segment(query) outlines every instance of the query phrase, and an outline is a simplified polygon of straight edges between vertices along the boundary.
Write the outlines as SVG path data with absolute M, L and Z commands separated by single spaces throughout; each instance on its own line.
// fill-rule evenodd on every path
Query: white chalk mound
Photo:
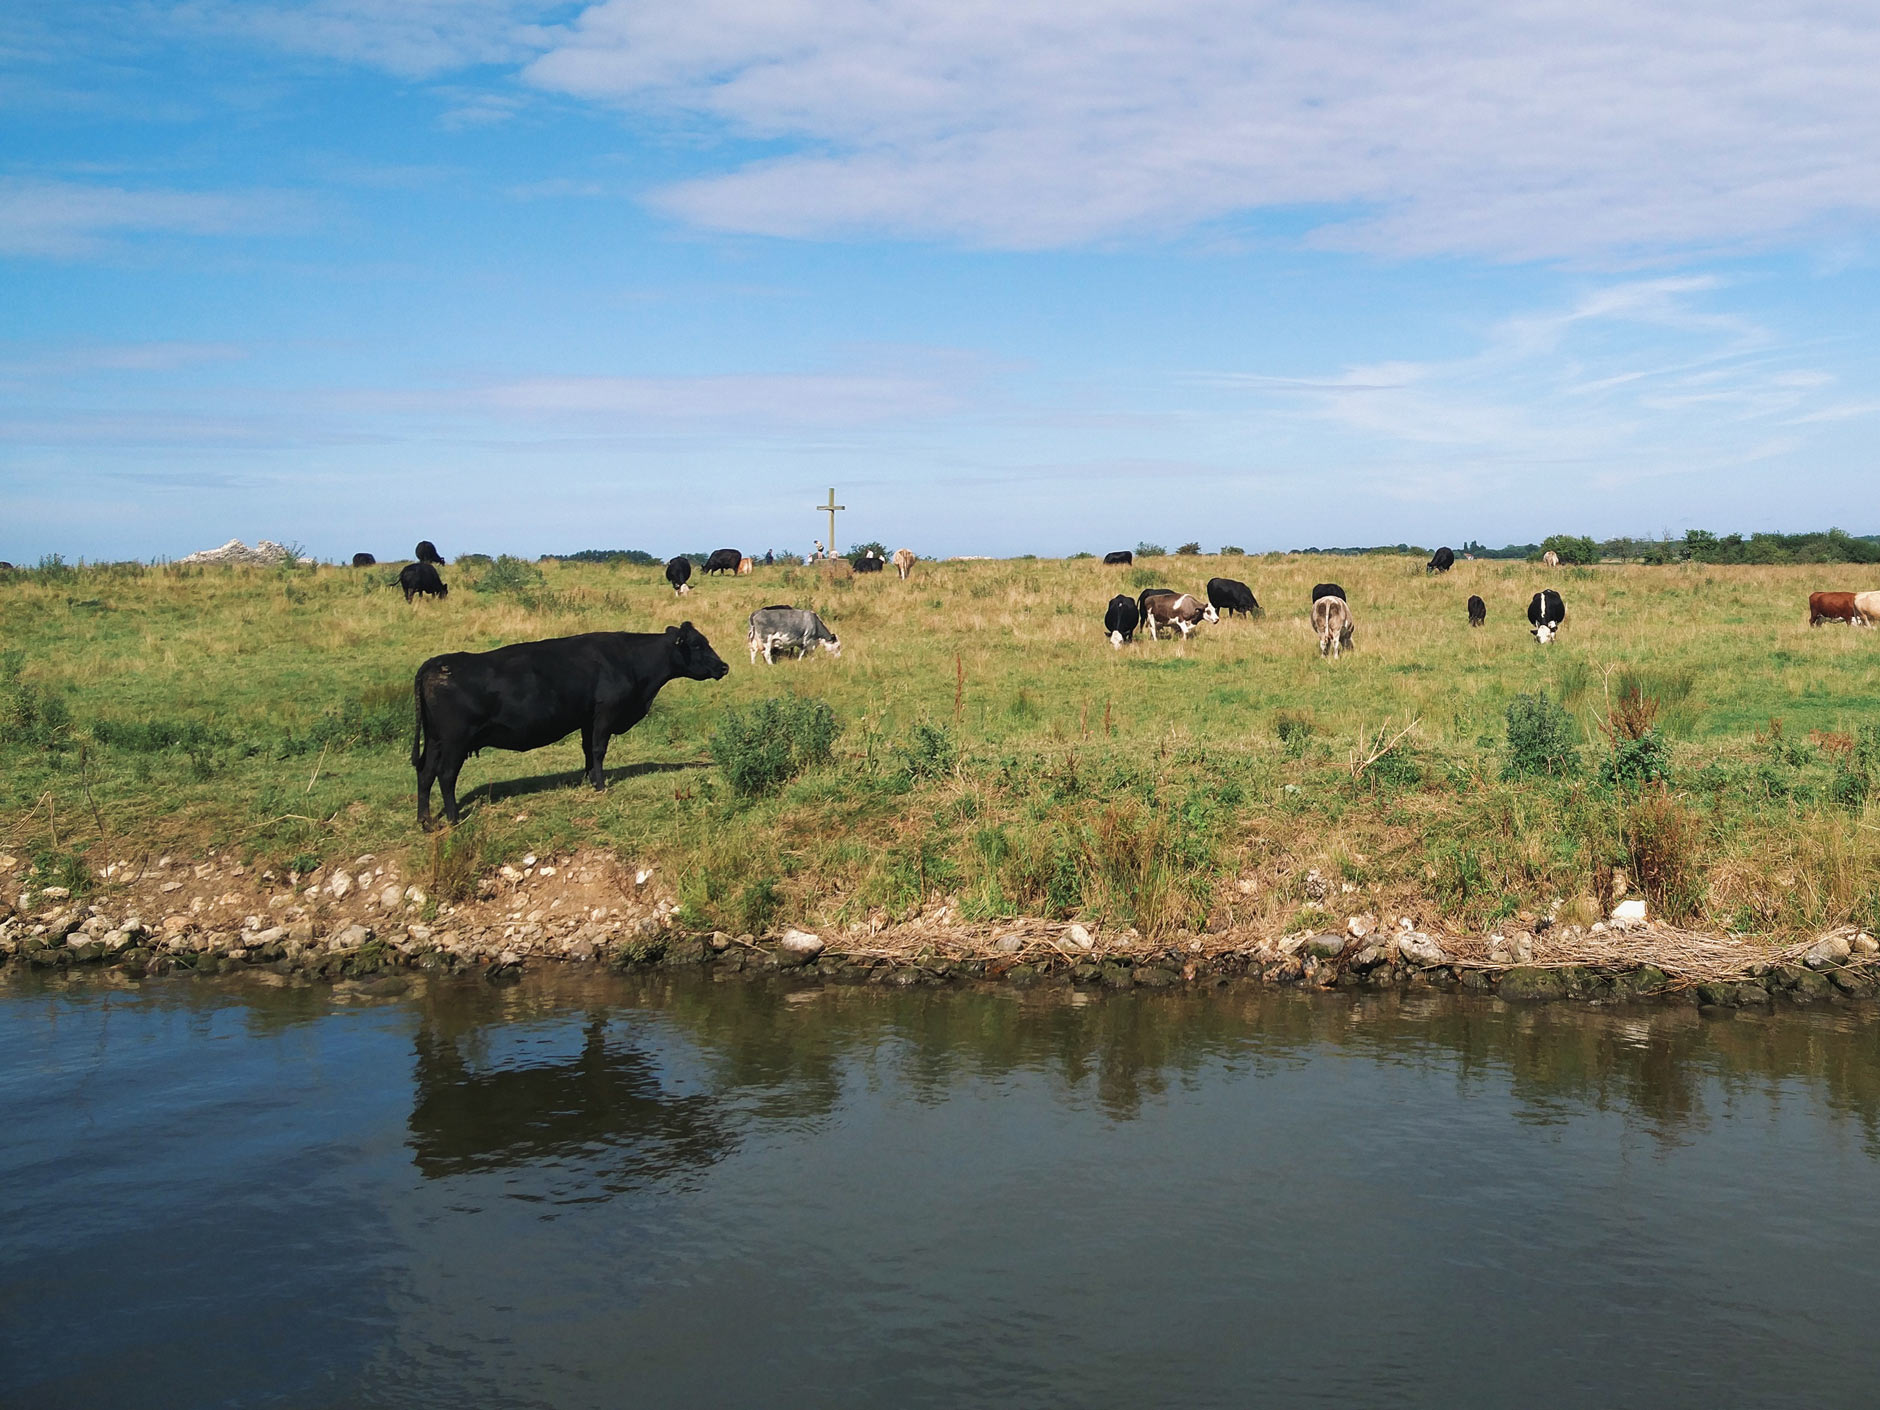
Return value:
M 253 548 L 249 548 L 240 539 L 232 539 L 220 547 L 196 552 L 176 561 L 186 564 L 206 564 L 221 563 L 261 565 L 265 566 L 279 564 L 291 556 L 285 546 L 275 541 L 263 539 Z

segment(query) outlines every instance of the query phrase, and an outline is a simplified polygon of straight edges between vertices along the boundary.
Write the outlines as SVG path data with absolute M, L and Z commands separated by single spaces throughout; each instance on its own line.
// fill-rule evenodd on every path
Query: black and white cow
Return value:
M 743 556 L 740 550 L 733 548 L 722 548 L 712 552 L 703 567 L 702 573 L 730 573 L 734 575 L 738 573 Z
M 1216 607 L 1204 603 L 1189 594 L 1158 591 L 1149 593 L 1139 600 L 1144 625 L 1148 628 L 1152 640 L 1158 639 L 1157 627 L 1178 629 L 1185 640 L 1200 623 L 1218 623 L 1219 615 Z
M 1118 594 L 1110 600 L 1104 618 L 1104 628 L 1113 647 L 1120 648 L 1124 643 L 1132 641 L 1134 633 L 1141 621 L 1141 611 L 1136 601 L 1123 594 Z
M 1104 565 L 1128 565 L 1133 564 L 1133 552 L 1128 550 L 1120 550 L 1106 553 L 1103 559 Z
M 870 549 L 853 560 L 851 565 L 854 572 L 859 573 L 877 573 L 884 570 L 885 560 Z
M 668 560 L 664 572 L 666 579 L 673 588 L 677 595 L 690 591 L 689 580 L 693 571 L 693 565 L 688 557 L 681 555 Z
M 1472 627 L 1481 627 L 1486 621 L 1486 605 L 1483 599 L 1478 595 L 1471 595 L 1466 602 L 1469 622 Z
M 1222 577 L 1217 577 L 1209 580 L 1206 586 L 1207 597 L 1210 604 L 1220 611 L 1232 615 L 1242 613 L 1258 617 L 1263 615 L 1263 610 L 1249 587 L 1243 582 Z
M 447 596 L 449 590 L 431 561 L 420 561 L 405 565 L 399 573 L 398 582 L 409 604 L 417 595 L 432 596 L 441 599 Z
M 773 655 L 780 650 L 791 650 L 800 658 L 820 645 L 832 655 L 840 656 L 840 641 L 815 612 L 786 605 L 771 605 L 750 614 L 747 640 L 753 665 L 760 651 L 767 665 L 774 664 Z
M 660 633 L 601 632 L 512 645 L 481 653 L 461 652 L 435 656 L 419 667 L 414 680 L 415 722 L 411 759 L 418 776 L 418 822 L 429 828 L 431 784 L 440 784 L 445 817 L 454 824 L 459 816 L 455 787 L 463 762 L 484 747 L 526 752 L 581 732 L 587 779 L 596 790 L 604 786 L 603 763 L 610 739 L 643 720 L 659 690 L 671 679 L 716 680 L 729 672 L 703 635 L 688 622 Z
M 1334 597 L 1342 601 L 1347 600 L 1345 590 L 1339 585 L 1335 583 L 1319 583 L 1313 587 L 1310 600 L 1314 603 L 1325 597 Z
M 1560 594 L 1551 588 L 1535 593 L 1528 607 L 1528 616 L 1532 633 L 1540 643 L 1545 644 L 1553 640 L 1567 616 L 1566 606 Z

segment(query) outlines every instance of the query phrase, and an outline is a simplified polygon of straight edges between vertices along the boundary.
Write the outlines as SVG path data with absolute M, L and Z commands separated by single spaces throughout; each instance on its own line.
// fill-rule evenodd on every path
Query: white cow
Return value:
M 1330 655 L 1334 660 L 1339 659 L 1341 649 L 1351 646 L 1355 625 L 1347 602 L 1341 597 L 1325 596 L 1317 599 L 1312 606 L 1311 621 L 1318 638 L 1322 656 Z

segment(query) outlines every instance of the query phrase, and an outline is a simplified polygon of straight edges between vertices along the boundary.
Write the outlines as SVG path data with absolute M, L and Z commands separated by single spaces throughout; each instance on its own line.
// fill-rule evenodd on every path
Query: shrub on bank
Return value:
M 710 752 L 734 793 L 748 797 L 772 792 L 805 770 L 828 762 L 842 727 L 826 701 L 782 695 L 768 699 L 747 710 L 727 709 L 710 741 Z
M 1550 700 L 1544 690 L 1536 695 L 1517 695 L 1510 703 L 1505 713 L 1507 754 L 1502 776 L 1506 780 L 1540 776 L 1563 776 L 1579 771 L 1579 757 L 1572 718 L 1565 708 Z

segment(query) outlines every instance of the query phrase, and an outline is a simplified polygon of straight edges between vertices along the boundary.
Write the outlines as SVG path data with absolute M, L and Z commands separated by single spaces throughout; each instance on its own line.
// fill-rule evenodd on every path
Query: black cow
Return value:
M 375 566 L 377 561 L 373 554 L 365 552 L 354 553 L 351 562 L 352 566 L 356 567 Z
M 1217 577 L 1209 580 L 1206 586 L 1207 599 L 1218 611 L 1230 614 L 1246 613 L 1256 617 L 1263 615 L 1263 610 L 1248 585 L 1241 581 Z
M 858 573 L 877 573 L 883 571 L 885 560 L 875 554 L 870 550 L 852 561 L 852 569 Z
M 1133 565 L 1133 552 L 1128 550 L 1121 550 L 1106 553 L 1102 561 L 1106 565 Z
M 1528 613 L 1532 633 L 1540 643 L 1545 644 L 1553 640 L 1567 616 L 1566 606 L 1560 594 L 1551 588 L 1535 593 L 1529 604 Z
M 665 577 L 676 593 L 681 593 L 689 590 L 686 585 L 693 571 L 691 561 L 681 554 L 668 561 L 665 567 Z
M 1342 600 L 1346 600 L 1345 590 L 1339 585 L 1335 583 L 1319 583 L 1313 587 L 1311 600 L 1315 603 L 1322 598 L 1329 596 Z
M 1104 628 L 1113 647 L 1119 648 L 1124 643 L 1133 640 L 1133 634 L 1141 620 L 1141 612 L 1137 603 L 1126 595 L 1118 594 L 1110 600 L 1104 618 Z
M 399 573 L 398 582 L 404 593 L 408 604 L 416 595 L 428 595 L 441 599 L 447 596 L 448 589 L 433 563 L 426 560 L 405 565 Z
M 1486 605 L 1483 599 L 1478 595 L 1471 595 L 1466 602 L 1469 622 L 1472 628 L 1484 625 L 1486 618 Z
M 722 548 L 711 552 L 701 572 L 708 574 L 729 572 L 736 576 L 743 557 L 740 550 L 733 548 Z
M 443 567 L 446 562 L 439 554 L 434 544 L 428 540 L 422 540 L 416 545 L 414 556 L 417 562 L 435 564 Z
M 1452 550 L 1445 546 L 1436 550 L 1426 567 L 1426 573 L 1441 573 L 1449 571 L 1453 567 L 1455 560 L 1455 556 Z
M 689 621 L 660 633 L 602 632 L 516 644 L 481 653 L 459 652 L 433 657 L 420 666 L 414 679 L 414 732 L 411 759 L 418 776 L 418 820 L 422 829 L 430 825 L 430 794 L 433 780 L 439 785 L 446 817 L 453 824 L 460 818 L 455 787 L 464 759 L 487 747 L 526 752 L 581 732 L 587 781 L 597 790 L 604 786 L 603 764 L 609 740 L 643 720 L 660 689 L 671 679 L 716 680 L 728 674 L 728 667 Z

